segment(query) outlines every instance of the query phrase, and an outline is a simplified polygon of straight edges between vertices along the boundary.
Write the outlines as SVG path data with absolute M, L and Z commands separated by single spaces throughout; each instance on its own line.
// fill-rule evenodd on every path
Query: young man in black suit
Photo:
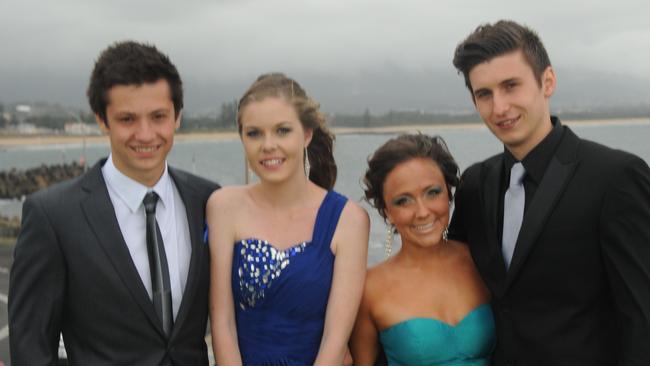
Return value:
M 501 21 L 480 26 L 456 47 L 454 65 L 464 77 L 476 108 L 487 127 L 504 145 L 504 152 L 471 166 L 464 172 L 455 200 L 455 209 L 448 237 L 468 243 L 477 268 L 492 293 L 498 343 L 494 355 L 494 365 L 650 365 L 650 170 L 646 162 L 634 155 L 579 138 L 550 113 L 549 100 L 556 87 L 556 76 L 543 45 L 535 32 L 512 21 Z
M 70 365 L 208 365 L 208 357 L 204 338 L 207 321 L 209 274 L 209 247 L 204 241 L 204 211 L 207 198 L 219 185 L 167 166 L 166 158 L 173 144 L 174 133 L 180 124 L 183 101 L 181 79 L 174 65 L 153 46 L 134 42 L 120 42 L 109 47 L 99 56 L 92 73 L 87 95 L 99 126 L 109 136 L 111 153 L 82 176 L 33 194 L 24 202 L 22 228 L 16 245 L 10 279 L 9 304 L 10 349 L 13 366 L 53 365 L 57 358 L 59 335 L 62 331 Z

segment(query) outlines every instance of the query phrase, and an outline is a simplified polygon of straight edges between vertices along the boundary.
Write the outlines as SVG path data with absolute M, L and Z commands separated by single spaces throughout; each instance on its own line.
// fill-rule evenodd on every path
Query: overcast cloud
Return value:
M 452 52 L 457 43 L 479 24 L 507 18 L 527 24 L 539 32 L 557 69 L 568 73 L 575 70 L 634 80 L 641 86 L 650 82 L 650 23 L 647 19 L 650 3 L 642 0 L 598 1 L 547 1 L 413 0 L 390 1 L 376 0 L 224 0 L 218 1 L 196 0 L 170 2 L 147 0 L 66 0 L 62 1 L 2 0 L 0 7 L 0 101 L 41 100 L 85 107 L 84 91 L 93 62 L 101 50 L 114 41 L 128 39 L 151 42 L 170 55 L 182 74 L 186 85 L 186 105 L 197 110 L 209 108 L 238 96 L 258 74 L 272 70 L 285 72 L 301 81 L 331 111 L 355 109 L 349 99 L 367 91 L 370 79 L 390 81 L 390 73 L 418 79 L 421 75 L 432 78 L 413 90 L 395 90 L 386 84 L 386 97 L 396 99 L 411 92 L 418 102 L 404 107 L 416 107 L 424 103 L 426 87 L 448 89 L 453 97 L 464 95 L 462 82 L 451 66 Z M 441 105 L 455 103 L 442 97 Z

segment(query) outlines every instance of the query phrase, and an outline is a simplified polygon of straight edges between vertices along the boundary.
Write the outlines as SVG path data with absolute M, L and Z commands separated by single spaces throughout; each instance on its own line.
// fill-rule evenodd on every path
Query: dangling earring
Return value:
M 256 177 L 256 175 L 252 169 L 247 159 L 245 159 L 245 174 L 244 178 L 245 184 L 248 184 L 253 182 L 253 181 Z
M 307 147 L 305 147 L 304 150 L 304 169 L 306 177 L 309 179 L 311 167 L 310 165 Z
M 443 243 L 447 243 L 448 241 L 448 226 L 443 230 L 442 235 Z
M 386 258 L 390 257 L 392 253 L 392 248 L 394 233 L 394 226 L 390 223 L 387 230 L 387 236 L 385 246 L 385 254 Z

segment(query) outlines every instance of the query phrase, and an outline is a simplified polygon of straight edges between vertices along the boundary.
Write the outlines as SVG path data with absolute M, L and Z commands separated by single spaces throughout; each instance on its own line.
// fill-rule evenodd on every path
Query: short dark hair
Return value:
M 366 200 L 379 211 L 380 215 L 385 219 L 385 212 L 386 204 L 383 197 L 384 185 L 386 178 L 391 171 L 400 164 L 415 158 L 421 158 L 430 159 L 438 165 L 444 177 L 450 201 L 454 198 L 450 187 L 456 187 L 459 182 L 459 169 L 442 137 L 438 136 L 432 136 L 421 134 L 404 134 L 389 140 L 377 149 L 368 160 L 368 168 L 363 179 L 365 196 Z
M 183 91 L 181 78 L 176 68 L 167 56 L 159 51 L 155 46 L 131 41 L 115 42 L 104 50 L 96 61 L 91 75 L 87 93 L 88 100 L 92 111 L 107 123 L 106 109 L 108 102 L 108 92 L 114 85 L 141 85 L 145 83 L 153 83 L 163 78 L 168 82 L 175 111 L 175 118 L 178 116 L 183 107 Z
M 456 48 L 453 63 L 459 73 L 463 74 L 467 88 L 473 92 L 469 77 L 470 71 L 477 65 L 491 60 L 496 57 L 509 53 L 522 50 L 525 60 L 531 67 L 540 87 L 543 73 L 551 63 L 545 48 L 536 32 L 528 27 L 509 20 L 501 20 L 493 24 L 486 23 L 479 26 L 464 40 Z

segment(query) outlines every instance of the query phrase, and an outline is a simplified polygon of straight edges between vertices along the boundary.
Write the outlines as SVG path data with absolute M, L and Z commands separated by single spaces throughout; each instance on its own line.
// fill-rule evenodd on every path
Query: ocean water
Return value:
M 383 259 L 383 245 L 386 233 L 386 226 L 375 210 L 362 200 L 363 194 L 361 180 L 366 168 L 367 157 L 380 145 L 398 134 L 388 133 L 386 134 L 351 134 L 338 136 L 335 145 L 335 156 L 339 170 L 337 183 L 335 189 L 365 207 L 371 215 L 371 227 L 369 264 L 376 263 Z M 220 140 L 218 141 L 177 141 L 168 159 L 170 164 L 216 181 L 223 185 L 244 184 L 244 159 L 242 146 L 239 140 Z M 574 123 L 569 126 L 582 137 L 637 154 L 650 163 L 650 120 L 626 120 L 604 124 Z M 423 126 L 409 132 L 420 131 L 424 133 L 441 135 L 446 141 L 451 152 L 456 159 L 462 171 L 470 165 L 502 151 L 502 146 L 488 130 L 482 126 L 460 128 L 451 126 L 431 127 Z M 53 164 L 73 161 L 80 157 L 84 149 L 79 145 L 24 146 L 13 148 L 0 149 L 0 170 L 7 170 L 11 168 L 25 169 L 45 164 Z M 107 143 L 86 146 L 85 150 L 86 160 L 92 165 L 100 158 L 108 155 L 109 147 Z M 0 201 L 0 215 L 19 215 L 21 206 L 19 201 Z

